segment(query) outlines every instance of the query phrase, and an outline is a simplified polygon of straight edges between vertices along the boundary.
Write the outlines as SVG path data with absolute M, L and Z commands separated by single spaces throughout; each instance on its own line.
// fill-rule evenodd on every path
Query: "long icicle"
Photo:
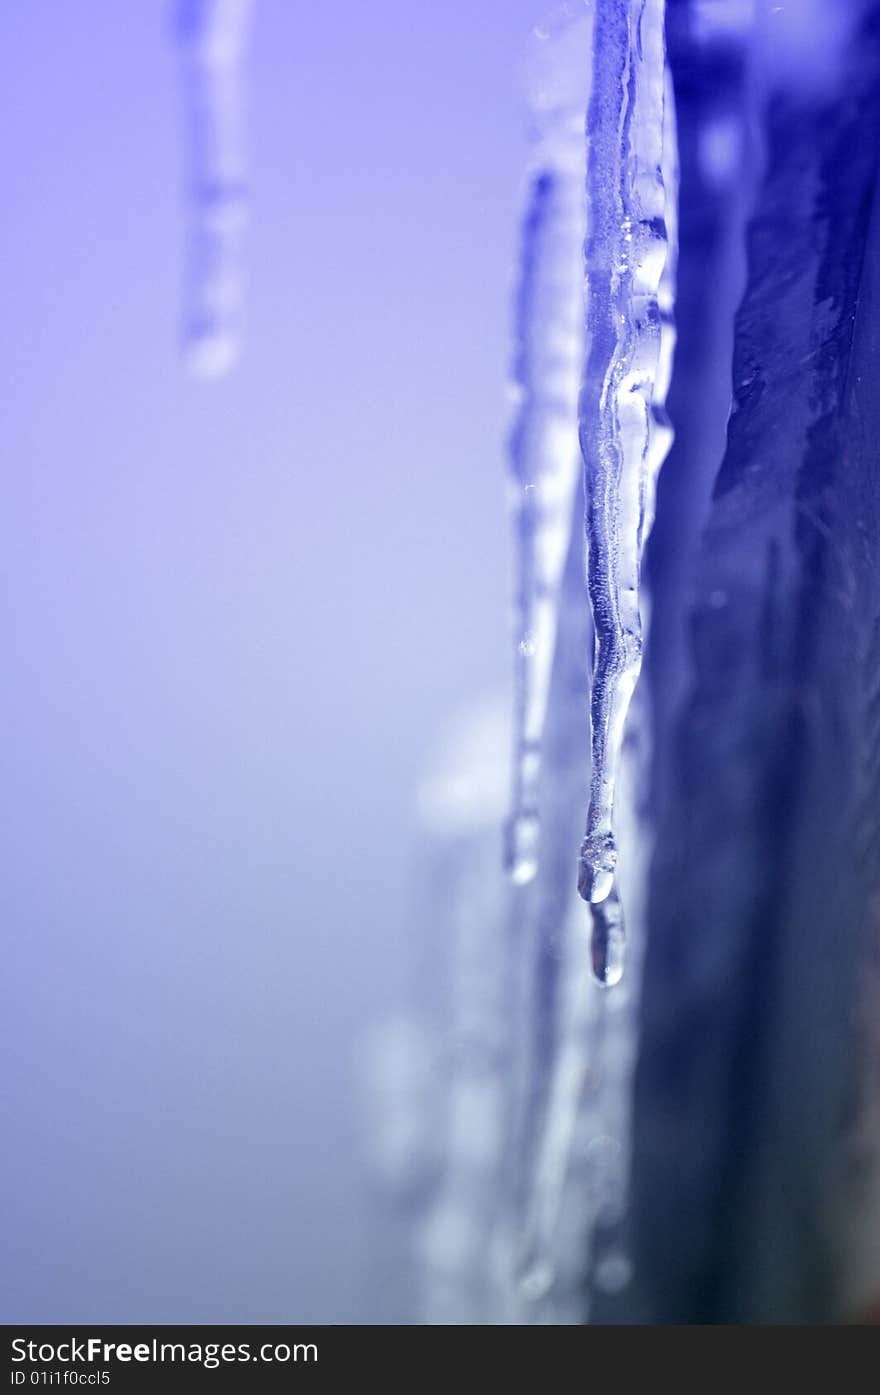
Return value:
M 579 468 L 577 403 L 584 348 L 582 254 L 585 225 L 583 124 L 589 83 L 589 19 L 583 4 L 564 6 L 549 25 L 535 29 L 530 99 L 537 146 L 522 237 L 521 269 L 516 308 L 514 382 L 518 408 L 510 443 L 513 512 L 516 526 L 515 667 L 514 758 L 511 816 L 506 831 L 506 862 L 513 880 L 520 885 L 534 878 L 538 863 L 541 750 L 556 643 L 560 584 L 571 539 Z
M 639 598 L 642 551 L 653 518 L 655 479 L 672 437 L 663 407 L 672 342 L 661 330 L 671 319 L 671 304 L 662 306 L 661 285 L 668 252 L 667 197 L 663 174 L 663 136 L 666 99 L 663 0 L 604 0 L 596 7 L 593 43 L 594 66 L 587 134 L 588 235 L 585 246 L 588 352 L 579 408 L 579 432 L 585 479 L 588 586 L 596 639 L 591 704 L 592 773 L 586 829 L 580 852 L 578 890 L 595 907 L 610 897 L 618 858 L 613 828 L 615 784 L 627 713 L 641 667 L 642 633 Z M 600 979 L 617 976 L 622 922 L 619 905 L 612 900 L 594 923 L 594 969 Z M 602 941 L 613 948 L 613 970 Z

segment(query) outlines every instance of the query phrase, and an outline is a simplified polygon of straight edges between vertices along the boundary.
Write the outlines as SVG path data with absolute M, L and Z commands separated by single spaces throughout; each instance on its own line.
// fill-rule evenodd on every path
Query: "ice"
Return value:
M 583 135 L 589 83 L 590 20 L 583 5 L 567 5 L 534 33 L 529 78 L 534 154 L 522 234 L 520 282 L 516 301 L 514 387 L 518 407 L 510 443 L 512 501 L 516 530 L 515 662 L 515 716 L 512 809 L 507 829 L 506 860 L 514 883 L 525 884 L 537 874 L 539 846 L 539 787 L 542 746 L 556 642 L 560 584 L 572 533 L 578 479 L 577 400 L 584 348 L 582 251 L 585 228 L 585 156 Z
M 178 35 L 184 74 L 184 96 L 189 133 L 189 245 L 186 270 L 183 336 L 185 361 L 190 372 L 198 378 L 216 378 L 228 373 L 241 352 L 241 322 L 244 287 L 243 244 L 249 213 L 244 132 L 244 68 L 255 0 L 181 0 L 178 18 Z
M 591 699 L 591 780 L 586 832 L 581 846 L 578 889 L 587 902 L 602 903 L 612 892 L 618 855 L 613 826 L 616 779 L 628 708 L 640 673 L 643 641 L 640 589 L 643 548 L 653 520 L 656 477 L 672 439 L 664 404 L 671 366 L 673 286 L 670 232 L 675 198 L 671 91 L 665 70 L 663 0 L 617 0 L 597 8 L 593 40 L 594 70 L 587 126 L 588 228 L 586 246 L 586 319 L 589 344 L 579 408 L 579 428 L 585 480 L 588 586 L 595 630 L 595 655 Z

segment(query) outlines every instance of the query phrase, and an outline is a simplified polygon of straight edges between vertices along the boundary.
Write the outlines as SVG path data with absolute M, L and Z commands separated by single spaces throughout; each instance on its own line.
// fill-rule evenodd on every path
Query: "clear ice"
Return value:
M 189 148 L 190 227 L 186 279 L 183 335 L 185 363 L 194 377 L 215 378 L 224 375 L 238 359 L 241 346 L 241 320 L 244 284 L 243 241 L 249 214 L 244 143 L 244 66 L 255 0 L 180 0 L 177 31 L 182 55 Z
M 641 668 L 643 635 L 640 608 L 640 575 L 644 544 L 653 522 L 656 477 L 672 439 L 664 404 L 672 357 L 672 270 L 669 231 L 675 196 L 667 178 L 675 147 L 671 128 L 672 106 L 666 74 L 663 0 L 608 0 L 595 10 L 592 84 L 587 123 L 586 323 L 589 341 L 579 407 L 579 434 L 584 466 L 588 587 L 596 637 L 591 700 L 591 783 L 586 829 L 580 852 L 578 886 L 581 896 L 596 906 L 612 893 L 618 857 L 613 825 L 616 778 L 628 709 Z M 596 921 L 596 936 L 611 945 L 623 933 L 619 907 Z M 601 944 L 593 943 L 602 979 Z
M 571 537 L 580 464 L 577 434 L 577 402 L 584 349 L 582 252 L 586 219 L 584 123 L 589 81 L 589 20 L 584 7 L 565 6 L 553 24 L 535 29 L 529 81 L 535 150 L 522 236 L 520 280 L 516 304 L 514 382 L 517 410 L 510 442 L 512 504 L 516 530 L 514 767 L 511 815 L 506 832 L 506 861 L 514 883 L 523 884 L 534 878 L 538 865 L 541 750 L 556 643 L 560 586 Z
M 592 974 L 609 992 L 597 991 L 584 950 L 584 910 L 572 875 L 589 779 L 584 725 L 595 631 L 606 668 L 597 663 L 597 712 L 615 699 L 617 677 L 606 664 L 615 626 L 639 622 L 637 589 L 642 547 L 651 525 L 655 476 L 671 439 L 663 408 L 671 362 L 677 144 L 665 65 L 661 4 L 588 3 L 572 0 L 534 34 L 529 77 L 533 146 L 521 240 L 515 323 L 515 415 L 509 444 L 516 547 L 514 769 L 506 854 L 513 881 L 524 884 L 542 873 L 527 895 L 505 886 L 499 876 L 497 834 L 503 795 L 490 776 L 502 723 L 477 721 L 443 758 L 419 799 L 427 846 L 418 881 L 421 916 L 426 884 L 435 887 L 437 946 L 429 935 L 430 981 L 440 1001 L 425 1008 L 440 1019 L 436 1127 L 445 1142 L 438 1170 L 425 1177 L 412 1239 L 424 1321 L 581 1322 L 598 1295 L 618 1293 L 631 1282 L 626 1209 L 630 1159 L 630 1116 L 650 835 L 643 820 L 651 725 L 643 693 L 634 702 L 621 752 L 624 706 L 613 745 L 599 733 L 593 751 L 611 817 L 609 773 L 619 781 L 616 822 L 625 856 L 618 881 L 593 906 Z M 596 541 L 589 587 L 583 557 L 583 463 Z M 625 983 L 623 900 L 632 929 Z M 602 610 L 601 556 L 610 600 Z M 395 1087 L 406 1107 L 407 1081 Z
M 643 550 L 653 519 L 656 478 L 672 438 L 664 404 L 672 363 L 675 237 L 676 153 L 673 106 L 665 59 L 663 0 L 608 0 L 598 7 L 568 3 L 551 25 L 535 30 L 531 99 L 537 146 L 522 240 L 514 381 L 518 407 L 510 449 L 516 534 L 515 717 L 512 810 L 506 833 L 506 861 L 514 883 L 528 883 L 539 868 L 541 752 L 555 651 L 561 579 L 578 505 L 577 483 L 582 463 L 586 508 L 587 584 L 596 638 L 590 707 L 592 764 L 587 822 L 579 857 L 578 890 L 596 908 L 611 894 L 617 860 L 613 823 L 615 788 L 626 717 L 641 665 L 643 632 L 639 593 Z M 624 933 L 623 908 L 617 897 L 600 913 L 594 910 L 593 963 L 598 980 L 610 986 L 621 977 Z
M 654 831 L 648 798 L 654 725 L 647 685 L 637 685 L 647 604 L 640 592 L 642 553 L 653 522 L 655 480 L 671 440 L 664 407 L 672 360 L 677 198 L 676 131 L 663 50 L 663 4 L 603 0 L 602 6 L 568 5 L 561 24 L 537 33 L 550 70 L 534 108 L 537 144 L 524 227 L 517 319 L 517 411 L 511 453 L 517 538 L 517 763 L 508 855 L 516 880 L 525 881 L 538 867 L 538 781 L 541 785 L 541 876 L 527 895 L 502 886 L 496 857 L 501 808 L 484 803 L 473 771 L 493 745 L 482 723 L 431 788 L 448 824 L 432 815 L 433 866 L 417 879 L 419 904 L 438 907 L 429 976 L 447 994 L 436 1039 L 452 1045 L 438 1065 L 444 1154 L 415 1235 L 426 1320 L 561 1323 L 650 1313 L 651 1276 L 645 1264 L 645 1171 L 668 1154 L 668 1112 L 632 1090 L 636 1056 L 654 1059 L 639 1032 L 653 1032 L 668 1054 L 662 1070 L 680 1074 L 655 961 L 644 1012 L 640 1004 L 649 860 Z M 686 446 L 710 489 L 719 465 L 729 394 L 729 330 L 738 298 L 744 224 L 752 215 L 761 159 L 759 115 L 780 74 L 782 8 L 740 0 L 682 4 L 676 17 L 679 73 L 688 73 L 681 49 L 712 48 L 698 94 L 685 97 L 690 268 L 680 315 L 692 318 L 683 372 Z M 589 778 L 583 726 L 593 647 L 593 785 L 580 889 L 592 898 L 592 972 L 608 992 L 591 983 L 583 942 L 584 910 L 571 874 Z M 587 501 L 588 583 L 583 570 L 580 497 L 568 449 L 577 420 L 573 362 L 578 341 L 584 373 L 579 416 Z M 697 1133 L 679 1141 L 688 1179 L 679 1199 L 693 1224 L 692 1164 L 712 1170 L 711 1126 L 701 1119 Z M 824 83 L 828 42 L 814 73 L 803 64 L 795 6 L 790 8 L 785 88 Z M 701 1233 L 661 1224 L 658 1234 L 686 1284 L 693 1276 L 680 1257 Z M 643 1170 L 628 1214 L 632 1159 Z M 587 231 L 585 266 L 573 229 L 578 220 Z M 696 506 L 683 552 L 696 549 Z M 624 906 L 631 930 L 624 982 Z M 681 540 L 682 516 L 672 509 L 675 541 Z M 559 553 L 570 544 L 563 580 Z M 710 608 L 726 594 L 708 591 Z M 645 1148 L 654 1128 L 658 1152 Z

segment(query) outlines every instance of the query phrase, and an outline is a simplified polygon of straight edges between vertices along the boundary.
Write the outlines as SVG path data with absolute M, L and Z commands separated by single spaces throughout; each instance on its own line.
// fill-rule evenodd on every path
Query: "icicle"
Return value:
M 539 831 L 538 798 L 542 742 L 556 641 L 559 590 L 572 532 L 575 493 L 578 481 L 577 398 L 584 350 L 582 252 L 585 224 L 583 128 L 589 77 L 589 20 L 583 4 L 565 5 L 550 25 L 536 29 L 531 101 L 537 145 L 522 238 L 521 277 L 517 300 L 514 389 L 519 406 L 510 442 L 513 506 L 517 533 L 515 647 L 516 684 L 512 807 L 506 837 L 506 861 L 514 882 L 530 881 L 537 871 Z
M 185 362 L 195 377 L 212 378 L 224 375 L 239 357 L 243 292 L 242 246 L 248 215 L 243 130 L 243 66 L 255 0 L 181 0 L 178 29 L 183 56 L 190 139 L 191 226 L 183 329 Z
M 620 982 L 623 974 L 625 946 L 625 932 L 622 909 L 616 887 L 612 886 L 611 891 L 604 901 L 591 906 L 592 923 L 591 954 L 593 972 L 596 979 L 606 987 L 611 987 Z
M 617 856 L 612 824 L 616 776 L 627 712 L 641 666 L 642 644 L 639 592 L 642 549 L 653 521 L 655 478 L 672 438 L 663 407 L 671 356 L 671 282 L 660 287 L 668 252 L 668 219 L 672 203 L 664 184 L 664 111 L 667 101 L 664 55 L 664 0 L 608 0 L 596 9 L 593 40 L 594 72 L 588 120 L 586 282 L 589 347 L 579 409 L 580 440 L 585 472 L 588 586 L 597 639 L 591 700 L 592 770 L 586 833 L 581 846 L 578 888 L 584 899 L 598 905 L 612 892 Z M 610 972 L 600 941 L 619 942 L 619 909 L 598 917 L 596 953 L 602 979 Z

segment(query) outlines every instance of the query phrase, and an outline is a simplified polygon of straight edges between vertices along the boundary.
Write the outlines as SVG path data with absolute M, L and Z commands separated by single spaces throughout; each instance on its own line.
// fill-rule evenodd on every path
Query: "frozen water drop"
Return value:
M 616 889 L 612 888 L 606 899 L 590 906 L 592 924 L 591 937 L 591 961 L 594 977 L 603 987 L 610 988 L 620 983 L 624 973 L 626 941 L 622 909 Z

